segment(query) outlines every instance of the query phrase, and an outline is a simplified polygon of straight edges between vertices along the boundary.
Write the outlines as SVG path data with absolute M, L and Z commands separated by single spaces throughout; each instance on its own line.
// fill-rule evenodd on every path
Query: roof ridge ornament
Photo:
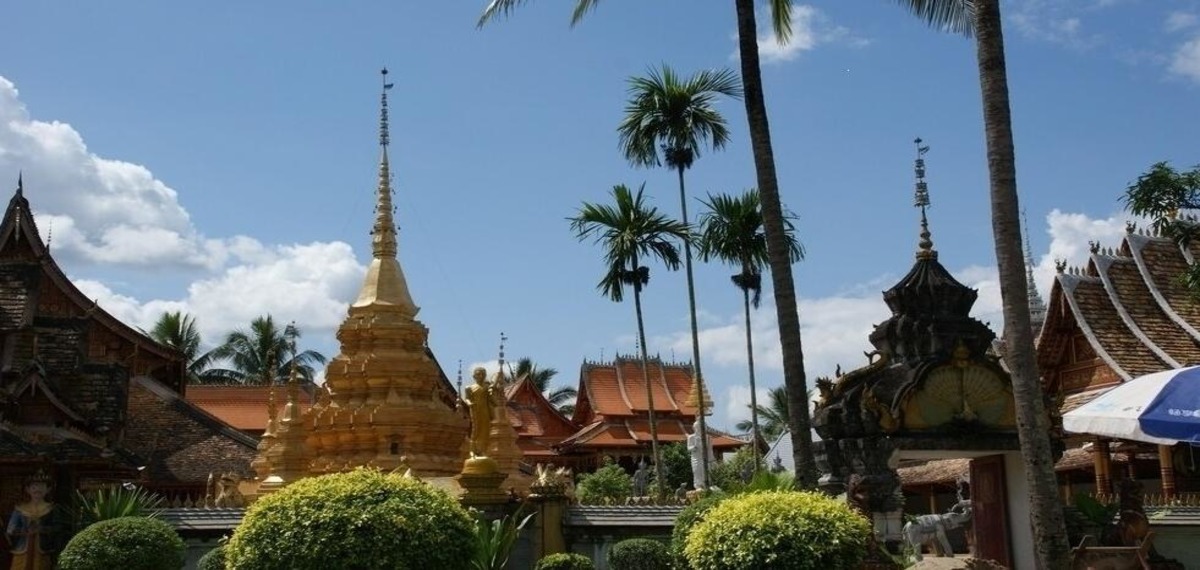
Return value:
M 930 149 L 929 145 L 922 145 L 923 140 L 918 136 L 914 141 L 917 153 L 914 165 L 915 183 L 914 206 L 920 207 L 921 219 L 920 223 L 921 229 L 919 236 L 917 259 L 937 259 L 937 253 L 933 248 L 933 244 L 929 230 L 926 210 L 931 204 L 926 177 L 926 172 L 924 156 Z

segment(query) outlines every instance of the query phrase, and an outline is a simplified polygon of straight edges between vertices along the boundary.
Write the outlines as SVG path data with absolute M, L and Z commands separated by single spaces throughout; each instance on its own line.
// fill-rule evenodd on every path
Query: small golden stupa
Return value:
M 456 408 L 456 395 L 427 346 L 428 329 L 414 317 L 419 310 L 412 299 L 397 257 L 397 230 L 393 215 L 391 175 L 388 155 L 389 137 L 387 91 L 391 86 L 384 68 L 379 134 L 381 152 L 372 238 L 372 258 L 361 289 L 337 333 L 341 351 L 327 365 L 325 385 L 314 406 L 301 416 L 292 402 L 292 386 L 288 387 L 288 402 L 278 419 L 273 418 L 270 439 L 265 437 L 255 464 L 265 493 L 305 476 L 347 471 L 364 465 L 390 471 L 404 466 L 420 477 L 450 477 L 462 471 L 469 420 Z

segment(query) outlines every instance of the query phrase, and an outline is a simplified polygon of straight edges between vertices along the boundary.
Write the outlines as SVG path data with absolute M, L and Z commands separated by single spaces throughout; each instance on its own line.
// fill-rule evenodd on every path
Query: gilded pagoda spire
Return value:
M 917 259 L 936 259 L 938 253 L 933 248 L 926 212 L 927 208 L 931 205 L 928 187 L 925 177 L 925 162 L 923 157 L 931 148 L 927 145 L 922 145 L 922 139 L 918 137 L 914 140 L 917 150 L 917 154 L 914 165 L 915 185 L 914 205 L 920 208 L 921 218 L 920 222 L 921 230 L 919 236 Z
M 380 162 L 376 194 L 375 217 L 372 229 L 372 258 L 364 283 L 356 300 L 351 306 L 351 310 L 369 307 L 393 309 L 410 318 L 415 316 L 419 309 L 413 302 L 398 260 L 397 229 L 394 218 L 393 194 L 388 149 L 390 142 L 390 129 L 388 113 L 388 92 L 394 85 L 386 80 L 388 72 L 386 68 L 381 70 L 382 83 L 379 132 Z

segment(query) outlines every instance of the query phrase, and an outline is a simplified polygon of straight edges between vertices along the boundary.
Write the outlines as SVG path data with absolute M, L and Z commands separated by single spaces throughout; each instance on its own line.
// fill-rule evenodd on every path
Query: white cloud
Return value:
M 1008 18 L 1020 34 L 1028 39 L 1053 43 L 1078 50 L 1085 50 L 1100 44 L 1101 38 L 1098 34 L 1086 33 L 1080 12 L 1104 8 L 1117 4 L 1119 0 L 1097 0 L 1088 4 L 1081 4 L 1074 0 L 1024 0 L 1013 3 L 1013 7 L 1008 13 Z
M 780 42 L 769 21 L 759 21 L 759 28 L 763 31 L 758 39 L 759 55 L 763 63 L 773 63 L 793 60 L 802 52 L 809 51 L 823 44 L 840 44 L 855 47 L 862 47 L 870 44 L 869 40 L 855 35 L 849 28 L 831 23 L 830 19 L 818 9 L 810 5 L 795 5 L 792 9 L 792 35 L 785 44 Z M 735 52 L 732 57 L 736 59 L 739 55 Z
M 43 235 L 54 229 L 57 255 L 66 259 L 108 264 L 155 267 L 182 266 L 216 269 L 223 265 L 234 250 L 226 240 L 209 240 L 199 234 L 178 199 L 178 194 L 141 165 L 100 157 L 89 150 L 80 133 L 64 122 L 36 120 L 20 99 L 19 92 L 11 81 L 0 75 L 0 174 L 6 187 L 15 181 L 17 171 L 23 172 L 28 193 L 38 216 Z
M 1164 28 L 1166 32 L 1171 33 L 1194 27 L 1198 22 L 1198 17 L 1195 13 L 1179 11 L 1169 13 L 1164 23 Z
M 1172 73 L 1183 77 L 1189 79 L 1194 82 L 1200 83 L 1200 34 L 1183 43 L 1178 47 L 1172 56 L 1168 69 Z

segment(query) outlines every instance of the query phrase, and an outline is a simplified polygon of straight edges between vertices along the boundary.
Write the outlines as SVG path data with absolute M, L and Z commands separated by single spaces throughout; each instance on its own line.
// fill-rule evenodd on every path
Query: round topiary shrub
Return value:
M 621 541 L 615 544 L 608 552 L 607 559 L 609 567 L 613 570 L 670 570 L 671 558 L 667 546 L 659 541 L 641 538 L 634 538 Z
M 226 544 L 221 544 L 203 555 L 198 561 L 197 566 L 197 570 L 226 570 Z
M 850 509 L 845 503 L 815 492 L 773 491 L 746 494 L 728 498 L 712 508 L 688 535 L 685 550 L 686 559 L 694 570 L 850 570 L 858 567 L 865 554 L 871 529 L 868 521 Z
M 460 570 L 470 567 L 474 546 L 474 521 L 467 511 L 448 495 L 416 479 L 387 474 L 371 469 L 358 470 L 300 480 L 253 503 L 228 543 L 226 558 L 228 566 L 240 570 L 325 570 L 351 567 L 360 570 Z
M 88 526 L 74 536 L 60 554 L 57 567 L 61 570 L 175 570 L 183 567 L 185 560 L 185 544 L 171 526 L 157 518 L 141 517 L 121 517 L 101 521 Z
M 684 553 L 688 534 L 695 525 L 702 520 L 707 513 L 721 501 L 725 499 L 726 495 L 722 493 L 717 492 L 706 494 L 700 499 L 686 506 L 675 518 L 670 548 L 671 554 L 676 566 L 680 568 L 688 568 Z
M 573 553 L 559 553 L 549 555 L 539 560 L 535 567 L 535 570 L 594 570 L 594 566 L 590 559 L 584 555 Z

